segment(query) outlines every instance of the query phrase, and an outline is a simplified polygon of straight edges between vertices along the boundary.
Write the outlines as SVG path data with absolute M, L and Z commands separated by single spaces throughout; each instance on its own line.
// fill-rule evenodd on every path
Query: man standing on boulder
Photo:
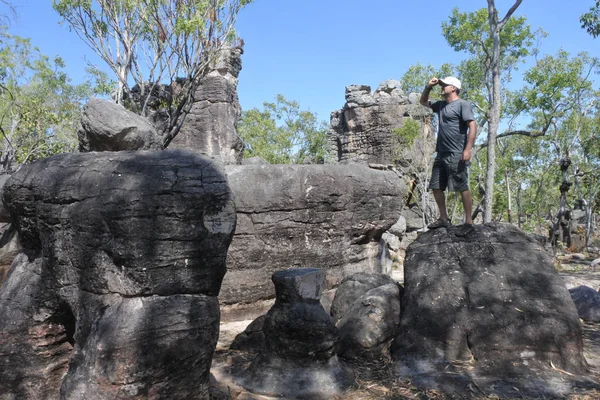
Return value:
M 461 83 L 457 78 L 449 76 L 443 79 L 432 78 L 425 87 L 420 98 L 420 103 L 424 106 L 431 108 L 438 116 L 439 125 L 436 146 L 436 158 L 434 162 L 429 188 L 432 189 L 435 200 L 439 209 L 440 218 L 427 227 L 431 229 L 450 226 L 451 222 L 448 217 L 444 192 L 447 187 L 449 191 L 460 191 L 465 214 L 465 226 L 472 227 L 472 198 L 469 186 L 468 166 L 470 165 L 471 153 L 477 134 L 477 128 L 472 108 L 469 102 L 459 98 Z M 430 103 L 429 98 L 430 92 L 435 85 L 440 85 L 443 100 Z

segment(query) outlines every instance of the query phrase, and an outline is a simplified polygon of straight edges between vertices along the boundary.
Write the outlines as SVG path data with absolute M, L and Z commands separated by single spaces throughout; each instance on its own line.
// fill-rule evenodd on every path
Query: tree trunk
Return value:
M 522 2 L 522 0 L 517 0 L 500 22 L 494 0 L 487 0 L 488 6 L 488 18 L 490 27 L 490 31 L 493 42 L 493 48 L 490 68 L 492 75 L 492 88 L 490 109 L 488 115 L 488 137 L 487 160 L 486 185 L 484 219 L 484 223 L 491 222 L 492 218 L 494 187 L 496 164 L 495 152 L 496 140 L 500 117 L 501 108 L 500 81 L 500 72 L 501 52 L 500 33 L 503 27 L 506 22 Z

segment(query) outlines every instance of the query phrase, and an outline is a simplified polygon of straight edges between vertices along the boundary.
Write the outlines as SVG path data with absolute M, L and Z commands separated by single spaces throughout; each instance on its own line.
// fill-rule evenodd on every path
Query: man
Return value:
M 444 192 L 447 187 L 449 191 L 459 191 L 461 195 L 465 216 L 465 227 L 472 227 L 472 198 L 469 185 L 468 167 L 470 163 L 472 149 L 477 135 L 477 128 L 472 108 L 469 102 L 459 98 L 461 83 L 457 78 L 449 76 L 443 79 L 432 78 L 425 87 L 420 98 L 421 104 L 432 109 L 438 116 L 439 126 L 436 147 L 436 158 L 434 162 L 429 188 L 432 189 L 435 200 L 439 209 L 440 218 L 427 227 L 431 229 L 450 226 L 451 222 L 448 217 Z M 432 89 L 436 84 L 440 86 L 443 100 L 430 103 L 429 96 Z

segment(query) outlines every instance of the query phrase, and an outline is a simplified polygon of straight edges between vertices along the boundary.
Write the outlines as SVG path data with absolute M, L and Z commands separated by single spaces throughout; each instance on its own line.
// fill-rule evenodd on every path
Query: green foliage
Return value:
M 488 20 L 488 10 L 483 8 L 471 13 L 461 12 L 455 7 L 448 21 L 442 22 L 442 32 L 448 43 L 455 51 L 463 51 L 470 54 L 470 58 L 462 62 L 458 68 L 459 74 L 465 86 L 466 92 L 464 97 L 478 106 L 475 111 L 480 114 L 480 119 L 485 119 L 492 102 L 491 94 L 493 41 Z M 510 80 L 512 71 L 518 68 L 519 64 L 525 61 L 526 57 L 533 53 L 533 47 L 536 34 L 526 22 L 526 17 L 510 17 L 500 33 L 500 61 L 501 75 L 505 83 Z M 538 33 L 544 35 L 543 31 Z
M 409 147 L 413 145 L 415 141 L 419 136 L 420 130 L 420 124 L 415 120 L 411 118 L 407 118 L 403 120 L 403 125 L 399 128 L 395 129 L 392 131 L 396 137 L 399 141 L 401 145 Z
M 577 109 L 581 112 L 586 105 L 593 104 L 595 98 L 591 78 L 594 73 L 599 74 L 600 60 L 592 57 L 584 52 L 573 58 L 564 50 L 560 50 L 555 56 L 549 55 L 537 61 L 535 66 L 528 70 L 524 75 L 525 86 L 517 94 L 513 102 L 514 113 L 526 112 L 533 116 L 532 128 L 542 130 L 546 129 L 553 123 L 562 123 L 562 119 L 568 116 L 572 111 Z
M 590 8 L 589 12 L 585 13 L 580 17 L 581 27 L 587 31 L 591 35 L 595 38 L 600 35 L 600 0 L 597 0 L 594 6 Z
M 255 108 L 243 112 L 238 125 L 238 133 L 247 145 L 244 153 L 244 157 L 260 156 L 270 163 L 277 164 L 325 163 L 327 157 L 327 124 L 323 121 L 318 121 L 317 116 L 310 111 L 302 110 L 296 101 L 287 101 L 284 96 L 278 94 L 274 103 L 264 102 L 262 110 Z
M 252 0 L 189 0 L 183 1 L 157 0 L 52 0 L 53 7 L 86 44 L 95 51 L 115 74 L 118 84 L 116 99 L 119 104 L 127 105 L 140 115 L 149 115 L 147 100 L 156 85 L 164 83 L 176 87 L 172 101 L 164 111 L 170 114 L 165 127 L 166 147 L 178 132 L 193 102 L 193 96 L 201 78 L 208 72 L 210 65 L 215 62 L 221 49 L 228 45 L 237 45 L 234 27 L 238 12 Z M 140 88 L 140 101 L 132 101 L 132 83 Z
M 429 64 L 424 66 L 420 62 L 415 65 L 410 66 L 406 73 L 401 77 L 401 88 L 406 93 L 421 93 L 424 87 L 429 81 L 433 77 L 441 78 L 455 74 L 455 68 L 450 64 L 443 64 L 440 68 L 436 68 Z M 435 99 L 439 98 L 439 93 L 435 92 L 431 92 L 431 98 Z
M 64 70 L 65 66 L 63 60 L 58 57 L 52 59 L 40 53 L 38 49 L 31 46 L 30 41 L 7 33 L 6 28 L 0 28 L 0 131 L 2 135 L 1 156 L 3 168 L 8 168 L 13 161 L 21 163 L 27 162 L 61 152 L 73 151 L 77 143 L 76 133 L 82 106 L 89 96 L 94 93 L 93 83 L 89 81 L 80 85 L 72 85 Z

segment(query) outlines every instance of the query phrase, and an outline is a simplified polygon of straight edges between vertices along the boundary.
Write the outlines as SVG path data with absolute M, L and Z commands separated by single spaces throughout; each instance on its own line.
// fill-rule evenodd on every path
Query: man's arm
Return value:
M 420 104 L 427 107 L 431 108 L 431 106 L 429 100 L 430 91 L 432 90 L 433 86 L 437 85 L 440 81 L 436 78 L 432 78 L 425 87 L 421 95 L 420 100 Z
M 462 161 L 469 161 L 471 158 L 471 154 L 477 135 L 477 126 L 475 120 L 470 120 L 468 123 L 468 136 L 467 143 L 462 155 Z

